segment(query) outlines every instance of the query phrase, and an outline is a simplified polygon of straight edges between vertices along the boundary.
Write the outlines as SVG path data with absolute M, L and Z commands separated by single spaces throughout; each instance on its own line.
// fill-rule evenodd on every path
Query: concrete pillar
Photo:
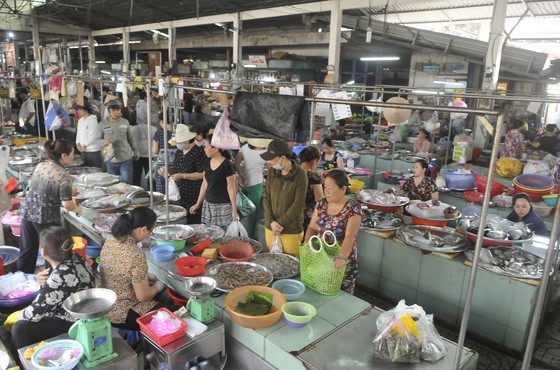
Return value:
M 242 63 L 242 41 L 241 36 L 242 24 L 241 13 L 237 13 L 234 17 L 233 22 L 233 46 L 232 63 L 236 64 L 236 68 L 238 71 Z M 230 32 L 227 29 L 226 32 Z
M 338 83 L 340 80 L 340 53 L 341 37 L 342 15 L 342 11 L 340 7 L 339 1 L 333 1 L 332 6 L 330 20 L 329 46 L 328 57 L 328 65 L 334 66 L 333 75 L 333 83 Z
M 130 45 L 129 47 L 130 32 L 129 28 L 123 26 L 122 37 L 123 56 L 122 71 L 123 73 L 127 73 L 129 71 L 130 59 Z
M 90 77 L 95 75 L 95 41 L 91 33 L 90 33 L 88 37 L 89 48 L 88 49 L 88 65 L 89 73 Z
M 168 58 L 169 70 L 173 69 L 176 64 L 177 59 L 176 50 L 176 29 L 169 26 L 168 31 L 169 38 L 168 41 Z
M 488 91 L 492 91 L 496 90 L 501 62 L 502 51 L 505 35 L 504 29 L 508 2 L 507 0 L 495 0 L 493 14 L 490 28 L 490 35 L 488 43 L 488 49 L 486 54 L 483 86 L 483 90 Z

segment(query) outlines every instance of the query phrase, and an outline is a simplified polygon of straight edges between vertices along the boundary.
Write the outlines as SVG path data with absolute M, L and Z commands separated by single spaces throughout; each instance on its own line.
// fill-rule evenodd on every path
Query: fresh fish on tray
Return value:
M 391 213 L 375 210 L 364 209 L 363 212 L 361 227 L 376 230 L 394 230 L 398 228 L 403 225 L 403 220 Z
M 81 205 L 86 208 L 102 210 L 106 209 L 110 209 L 119 208 L 129 204 L 129 200 L 125 197 L 121 195 L 110 195 L 105 197 L 89 199 L 83 202 Z
M 530 279 L 541 279 L 544 271 L 544 259 L 520 249 L 511 247 L 490 247 L 481 249 L 481 254 L 479 262 L 479 266 L 484 269 L 499 274 L 512 277 Z M 466 257 L 472 261 L 474 257 L 474 249 L 465 251 Z
M 429 251 L 445 253 L 449 253 L 460 252 L 464 250 L 466 245 L 466 238 L 464 235 L 457 233 L 452 229 L 448 228 L 441 228 L 428 226 L 413 225 L 409 226 L 403 226 L 398 229 L 396 235 L 407 244 Z
M 482 230 L 485 238 L 487 239 L 501 241 L 501 240 L 516 241 L 522 242 L 523 241 L 530 240 L 533 236 L 532 231 L 522 222 L 518 222 L 516 223 L 494 214 L 489 214 L 487 217 L 487 221 L 485 226 Z M 480 218 L 475 216 L 471 216 L 469 217 L 463 217 L 458 220 L 457 223 L 460 228 L 472 234 L 477 235 L 481 229 L 480 224 Z

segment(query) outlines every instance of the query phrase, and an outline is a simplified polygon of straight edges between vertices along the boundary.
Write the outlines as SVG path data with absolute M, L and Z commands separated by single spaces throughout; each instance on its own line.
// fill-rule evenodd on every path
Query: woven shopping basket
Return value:
M 308 242 L 300 246 L 300 267 L 301 281 L 309 288 L 323 295 L 334 295 L 338 293 L 342 285 L 346 267 L 346 262 L 343 268 L 337 269 L 333 267 L 333 259 L 340 254 L 341 248 L 334 234 L 330 231 L 326 231 L 321 239 L 314 234 Z M 325 237 L 328 234 L 332 235 L 334 242 L 330 244 L 326 242 Z

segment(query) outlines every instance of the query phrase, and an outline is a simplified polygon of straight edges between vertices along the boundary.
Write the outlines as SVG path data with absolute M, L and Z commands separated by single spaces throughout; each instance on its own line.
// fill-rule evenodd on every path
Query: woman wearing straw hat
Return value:
M 248 233 L 249 237 L 254 237 L 254 232 L 256 220 L 261 206 L 264 183 L 263 171 L 266 165 L 266 161 L 259 156 L 265 152 L 268 145 L 272 140 L 271 139 L 251 138 L 246 139 L 247 144 L 243 145 L 240 149 L 235 160 L 235 166 L 239 175 L 239 183 L 242 191 L 258 209 L 252 214 L 244 217 L 240 220 Z

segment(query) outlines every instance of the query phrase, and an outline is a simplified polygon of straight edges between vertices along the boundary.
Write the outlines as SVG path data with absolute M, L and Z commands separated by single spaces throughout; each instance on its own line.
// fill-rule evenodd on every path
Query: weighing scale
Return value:
M 113 352 L 112 329 L 110 321 L 106 318 L 105 314 L 110 312 L 117 300 L 117 296 L 115 292 L 109 289 L 95 288 L 81 291 L 73 294 L 65 300 L 63 307 L 69 314 L 80 320 L 73 324 L 68 332 L 69 336 L 82 344 L 84 348 L 84 356 L 81 363 L 87 368 L 93 367 L 117 357 L 119 353 Z
M 214 290 L 217 285 L 217 283 L 215 279 L 207 277 L 195 277 L 185 282 L 186 290 L 189 293 L 190 297 L 186 307 L 189 311 L 191 317 L 202 323 L 207 323 L 212 322 L 215 318 L 214 300 L 209 295 Z

